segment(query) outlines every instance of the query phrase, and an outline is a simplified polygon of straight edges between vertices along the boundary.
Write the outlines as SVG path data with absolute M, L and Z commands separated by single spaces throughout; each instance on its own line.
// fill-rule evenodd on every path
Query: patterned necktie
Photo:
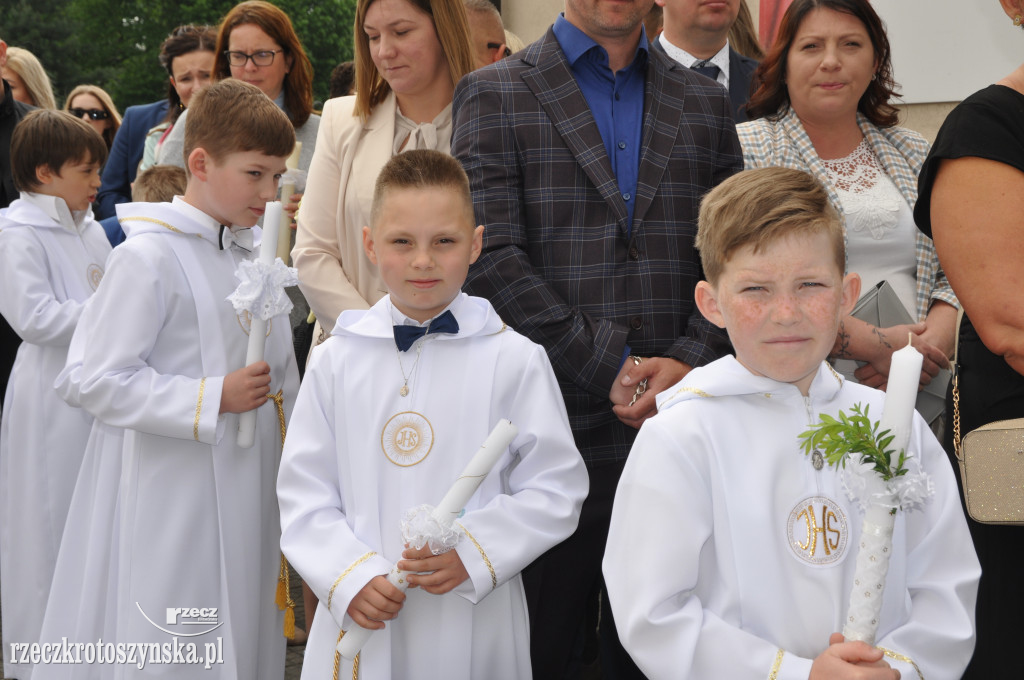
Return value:
M 456 334 L 459 330 L 459 326 L 452 312 L 448 310 L 431 321 L 428 326 L 397 325 L 393 326 L 394 338 L 399 351 L 407 351 L 417 339 L 427 334 L 440 333 Z
M 718 66 L 711 63 L 711 60 L 702 60 L 693 64 L 690 68 L 694 71 L 703 75 L 713 80 L 717 81 L 718 76 L 721 72 Z

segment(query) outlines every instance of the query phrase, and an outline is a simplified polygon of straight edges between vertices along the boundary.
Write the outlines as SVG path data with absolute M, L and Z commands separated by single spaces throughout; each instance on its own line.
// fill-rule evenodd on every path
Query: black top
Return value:
M 1 80 L 4 92 L 3 99 L 0 103 L 0 208 L 6 207 L 14 200 L 18 198 L 19 194 L 13 183 L 12 171 L 10 159 L 10 146 L 13 130 L 17 123 L 35 108 L 14 100 L 9 84 Z
M 931 220 L 930 207 L 932 186 L 941 160 L 968 157 L 977 157 L 1001 162 L 1024 171 L 1024 95 L 1010 88 L 999 85 L 992 85 L 968 97 L 949 114 L 942 126 L 921 171 L 919 178 L 919 194 L 914 213 L 915 220 L 920 230 L 931 237 Z

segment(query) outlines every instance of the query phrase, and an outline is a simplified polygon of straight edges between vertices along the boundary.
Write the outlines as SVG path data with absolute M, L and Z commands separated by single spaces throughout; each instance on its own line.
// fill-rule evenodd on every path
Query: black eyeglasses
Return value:
M 501 48 L 502 44 L 492 42 L 488 42 L 486 45 L 487 48 L 492 50 Z M 511 50 L 506 46 L 504 50 L 504 56 L 507 57 L 512 54 Z
M 244 67 L 249 60 L 251 59 L 255 66 L 262 67 L 268 66 L 272 64 L 277 53 L 281 53 L 285 50 L 262 50 L 249 54 L 239 51 L 225 51 L 224 54 L 227 58 L 230 66 L 239 67 Z
M 69 108 L 68 112 L 76 118 L 81 118 L 86 115 L 93 120 L 106 120 L 111 116 L 107 111 L 100 109 Z

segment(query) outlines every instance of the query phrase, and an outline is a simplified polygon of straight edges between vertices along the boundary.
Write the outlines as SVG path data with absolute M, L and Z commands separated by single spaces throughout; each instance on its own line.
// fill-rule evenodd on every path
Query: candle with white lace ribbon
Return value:
M 427 505 L 411 508 L 406 514 L 402 525 L 403 536 L 410 547 L 418 549 L 428 544 L 435 555 L 453 549 L 458 541 L 458 533 L 452 529 L 452 524 L 461 514 L 466 504 L 516 436 L 518 430 L 510 421 L 502 419 L 497 424 L 436 508 Z M 337 651 L 348 660 L 354 659 L 374 631 L 354 624 L 344 634 L 337 645 Z M 404 592 L 408 587 L 407 572 L 398 569 L 397 564 L 386 577 L 389 582 Z
M 288 313 L 293 306 L 284 289 L 288 286 L 297 285 L 296 271 L 275 258 L 282 213 L 282 203 L 275 201 L 266 204 L 259 259 L 241 261 L 235 276 L 240 280 L 239 286 L 228 298 L 238 313 L 248 312 L 250 320 L 249 334 L 245 366 L 264 359 L 268 322 L 274 316 Z M 256 409 L 239 414 L 238 445 L 243 448 L 252 447 L 255 437 Z
M 874 646 L 891 552 L 896 510 L 901 504 L 896 490 L 873 469 L 866 472 L 865 493 L 861 499 L 866 506 L 849 605 L 843 633 L 846 640 L 860 640 Z M 908 342 L 907 346 L 892 354 L 883 412 L 879 426 L 880 431 L 888 431 L 894 437 L 888 447 L 898 456 L 908 446 L 923 361 L 923 356 Z

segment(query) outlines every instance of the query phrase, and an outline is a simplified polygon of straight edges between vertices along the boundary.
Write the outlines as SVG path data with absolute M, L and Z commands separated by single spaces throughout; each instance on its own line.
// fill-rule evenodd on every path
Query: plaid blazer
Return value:
M 764 118 L 741 124 L 738 129 L 747 169 L 778 166 L 809 172 L 822 184 L 844 224 L 844 239 L 846 235 L 844 210 L 827 172 L 801 122 L 791 107 L 776 120 Z M 913 211 L 918 195 L 918 178 L 930 145 L 920 134 L 901 127 L 879 128 L 858 112 L 858 124 L 874 154 L 909 206 Z M 941 300 L 959 308 L 959 304 L 940 266 L 932 240 L 917 230 L 915 243 L 916 263 L 916 317 L 919 322 L 924 320 L 933 300 Z
M 705 192 L 743 166 L 726 90 L 655 52 L 648 52 L 639 172 L 632 228 L 598 127 L 552 30 L 546 35 L 520 53 L 463 77 L 454 95 L 452 154 L 461 161 L 470 179 L 477 221 L 485 226 L 484 251 L 469 273 L 465 291 L 487 298 L 512 327 L 546 348 L 562 390 L 575 439 L 588 465 L 625 459 L 636 433 L 616 419 L 608 395 L 628 345 L 635 355 L 672 357 L 696 367 L 729 351 L 726 336 L 701 316 L 693 301 L 694 286 L 703 276 L 694 242 L 699 201 Z

